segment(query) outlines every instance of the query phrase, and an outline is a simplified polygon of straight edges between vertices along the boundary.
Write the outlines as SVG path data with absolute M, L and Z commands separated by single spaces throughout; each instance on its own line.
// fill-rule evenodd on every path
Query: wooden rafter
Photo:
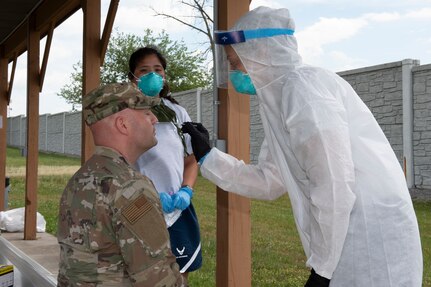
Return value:
M 11 74 L 8 86 L 7 97 L 7 103 L 9 106 L 10 102 L 11 96 L 14 80 L 14 77 L 16 69 L 17 61 L 17 57 L 14 57 L 13 62 Z
M 40 88 L 40 92 L 42 92 L 43 85 L 46 71 L 47 64 L 49 56 L 50 49 L 52 41 L 54 28 L 54 24 L 52 23 L 51 23 L 47 36 L 46 44 L 45 45 L 44 54 L 40 71 L 40 84 L 39 82 Z
M 110 5 L 105 23 L 101 41 L 101 67 L 103 64 L 104 60 L 111 33 L 116 14 L 118 8 L 119 0 L 111 0 Z
M 52 24 L 54 24 L 54 28 L 58 26 L 74 13 L 81 8 L 81 0 L 69 0 L 65 1 L 53 0 L 45 0 L 32 12 L 31 16 L 35 18 L 35 29 L 39 34 L 41 38 L 48 34 Z M 10 62 L 16 57 L 18 57 L 27 50 L 27 27 L 25 22 L 15 30 L 15 32 L 2 44 L 4 56 Z

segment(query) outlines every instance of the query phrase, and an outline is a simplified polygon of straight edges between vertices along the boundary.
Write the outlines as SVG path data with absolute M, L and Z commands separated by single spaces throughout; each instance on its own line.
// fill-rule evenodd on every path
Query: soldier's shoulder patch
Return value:
M 140 195 L 127 206 L 122 210 L 122 214 L 129 223 L 133 225 L 135 223 L 143 216 L 147 213 L 153 209 L 153 206 L 144 195 Z

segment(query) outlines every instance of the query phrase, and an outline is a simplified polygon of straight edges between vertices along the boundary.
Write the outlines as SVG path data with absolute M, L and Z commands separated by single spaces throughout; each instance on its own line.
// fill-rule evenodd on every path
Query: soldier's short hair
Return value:
M 83 99 L 83 110 L 84 118 L 87 124 L 91 125 L 100 120 L 127 108 L 136 109 L 145 109 L 150 108 L 160 103 L 160 98 L 156 97 L 150 97 L 143 94 L 133 82 L 125 82 L 123 83 L 114 83 L 100 86 L 87 94 Z

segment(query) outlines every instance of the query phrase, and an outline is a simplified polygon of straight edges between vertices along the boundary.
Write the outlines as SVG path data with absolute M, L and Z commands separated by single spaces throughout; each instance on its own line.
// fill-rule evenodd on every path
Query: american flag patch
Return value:
M 144 195 L 141 195 L 132 202 L 127 207 L 123 209 L 122 214 L 131 224 L 135 224 L 139 219 L 153 208 L 150 202 L 148 202 L 148 201 Z

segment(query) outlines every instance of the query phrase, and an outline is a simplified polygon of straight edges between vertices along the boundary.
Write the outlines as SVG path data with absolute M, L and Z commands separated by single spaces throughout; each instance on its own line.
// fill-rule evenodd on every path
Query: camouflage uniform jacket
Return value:
M 95 153 L 75 174 L 69 181 L 61 197 L 60 206 L 57 237 L 60 245 L 60 259 L 58 281 L 58 286 L 184 286 L 174 256 L 171 252 L 169 237 L 162 213 L 158 195 L 151 181 L 132 168 L 128 162 L 117 151 L 104 147 L 96 147 Z

